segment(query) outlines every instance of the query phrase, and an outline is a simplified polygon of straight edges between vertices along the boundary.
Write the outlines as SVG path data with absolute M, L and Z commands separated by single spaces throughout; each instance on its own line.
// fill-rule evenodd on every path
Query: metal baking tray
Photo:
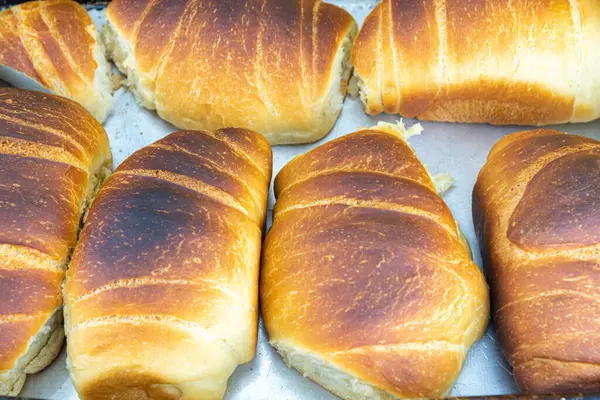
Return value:
M 410 142 L 419 157 L 432 173 L 447 172 L 456 180 L 455 185 L 444 197 L 471 246 L 475 262 L 481 266 L 481 259 L 471 217 L 471 193 L 478 173 L 492 145 L 506 134 L 530 128 L 525 127 L 421 122 L 424 128 L 422 135 L 410 138 Z M 266 332 L 261 319 L 256 357 L 250 362 L 238 367 L 229 382 L 225 400 L 333 400 L 338 398 L 296 371 L 288 368 L 273 348 L 269 346 Z M 136 150 L 161 138 L 178 129 L 161 119 L 154 113 L 139 106 L 130 92 L 123 88 L 116 91 L 113 112 L 104 125 L 110 140 L 115 167 Z M 483 338 L 474 345 L 468 354 L 462 371 L 451 392 L 451 396 L 496 396 L 517 394 L 510 368 L 503 357 L 491 325 Z M 274 146 L 274 177 L 282 167 L 294 157 L 306 152 L 324 142 L 364 127 L 375 125 L 380 121 L 395 122 L 400 116 L 383 116 L 371 117 L 364 114 L 359 100 L 347 97 L 341 115 L 331 133 L 319 142 L 307 145 Z M 52 364 L 40 373 L 29 376 L 21 395 L 28 398 L 69 400 L 78 399 L 65 367 L 65 349 Z M 378 2 L 377 0 L 328 0 L 349 11 L 360 24 Z M 555 126 L 554 129 L 600 139 L 600 120 L 592 123 Z M 92 1 L 87 8 L 99 29 L 103 25 L 104 6 Z M 274 195 L 270 191 L 268 225 L 270 226 Z M 404 123 L 409 126 L 418 121 L 405 118 Z M 538 398 L 560 398 L 543 396 Z

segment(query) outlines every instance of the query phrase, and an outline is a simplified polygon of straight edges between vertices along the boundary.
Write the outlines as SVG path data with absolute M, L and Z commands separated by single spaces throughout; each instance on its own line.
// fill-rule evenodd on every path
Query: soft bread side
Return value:
M 73 1 L 67 0 L 48 0 L 27 2 L 0 12 L 0 63 L 17 70 L 34 79 L 54 93 L 74 100 L 81 104 L 101 123 L 106 119 L 112 106 L 111 68 L 105 57 L 105 51 L 95 27 L 84 7 Z
M 0 189 L 2 229 L 0 233 L 0 366 L 0 395 L 17 395 L 23 386 L 27 373 L 36 373 L 52 362 L 60 350 L 63 340 L 61 288 L 66 264 L 76 240 L 81 218 L 103 180 L 110 173 L 111 156 L 106 135 L 100 124 L 79 105 L 65 98 L 17 89 L 1 88 L 0 93 Z
M 547 130 L 534 130 L 507 135 L 493 147 L 479 175 L 473 193 L 473 217 L 491 284 L 494 307 L 493 314 L 498 337 L 510 363 L 518 386 L 526 393 L 593 392 L 600 390 L 600 304 L 597 299 L 600 294 L 600 197 L 600 143 L 594 139 Z
M 265 222 L 272 161 L 271 147 L 262 136 L 249 130 L 230 128 L 217 131 L 178 131 L 136 152 L 122 163 L 100 191 L 90 211 L 78 245 L 69 266 L 65 288 L 65 329 L 67 337 L 68 367 L 75 387 L 81 399 L 221 399 L 225 391 L 227 380 L 238 364 L 250 361 L 255 353 L 257 333 L 258 276 L 262 231 Z
M 264 135 L 271 144 L 307 143 L 318 140 L 330 131 L 341 109 L 351 68 L 349 59 L 351 45 L 357 30 L 356 23 L 346 11 L 318 0 L 301 1 L 295 0 L 207 1 L 176 0 L 151 2 L 147 0 L 133 2 L 118 0 L 110 3 L 106 11 L 107 24 L 103 31 L 103 38 L 110 56 L 127 78 L 126 82 L 144 107 L 156 110 L 159 116 L 180 128 L 216 130 L 231 125 L 255 130 Z
M 503 1 L 486 0 L 475 3 L 447 0 L 384 0 L 366 18 L 353 47 L 354 82 L 367 113 L 374 115 L 384 112 L 427 120 L 500 124 L 539 125 L 589 121 L 600 117 L 600 75 L 596 73 L 595 60 L 600 52 L 600 3 L 593 0 L 561 0 L 553 2 L 532 2 L 527 0 Z
M 571 122 L 584 122 L 596 119 L 600 116 L 600 80 L 596 64 L 600 50 L 600 7 L 597 1 L 593 0 L 579 0 L 574 2 L 573 15 L 575 24 L 580 27 L 577 33 L 577 49 L 579 62 L 578 67 L 577 89 Z
M 264 243 L 261 276 L 261 305 L 270 342 L 280 353 L 287 364 L 345 399 L 390 399 L 400 397 L 437 397 L 448 391 L 458 375 L 468 349 L 484 333 L 489 314 L 487 287 L 481 272 L 471 260 L 468 249 L 448 208 L 438 195 L 432 179 L 404 139 L 409 135 L 402 127 L 385 124 L 371 129 L 365 129 L 326 143 L 288 163 L 277 176 L 275 183 L 276 202 L 273 225 Z

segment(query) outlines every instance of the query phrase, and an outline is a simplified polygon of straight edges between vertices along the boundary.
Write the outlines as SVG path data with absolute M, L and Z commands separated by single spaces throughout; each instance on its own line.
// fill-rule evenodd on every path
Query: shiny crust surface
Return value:
M 447 206 L 437 194 L 428 173 L 405 141 L 397 135 L 373 129 L 359 131 L 329 142 L 293 160 L 282 169 L 275 181 L 276 202 L 273 225 L 264 244 L 261 277 L 261 301 L 263 314 L 271 343 L 308 351 L 326 363 L 377 388 L 398 396 L 429 397 L 440 395 L 450 388 L 460 371 L 465 355 L 472 343 L 482 335 L 488 319 L 488 295 L 484 278 L 460 240 L 456 224 Z
M 3 333 L 0 337 L 0 373 L 12 370 L 28 348 L 29 342 L 62 303 L 61 289 L 66 261 L 76 241 L 81 216 L 90 189 L 91 177 L 100 166 L 110 161 L 111 157 L 106 135 L 100 124 L 79 105 L 69 100 L 51 95 L 9 88 L 0 88 L 0 218 L 2 225 L 0 232 L 0 328 Z
M 272 162 L 270 146 L 263 137 L 252 131 L 231 128 L 217 131 L 178 131 L 138 151 L 123 162 L 103 187 L 94 202 L 67 274 L 65 310 L 71 376 L 81 399 L 131 398 L 152 392 L 157 399 L 169 399 L 174 392 L 187 398 L 220 399 L 225 390 L 227 379 L 238 364 L 249 361 L 255 353 L 257 329 L 258 272 L 262 231 L 265 221 Z
M 598 302 L 600 285 L 600 143 L 592 139 L 550 130 L 536 130 L 509 135 L 496 144 L 480 174 L 473 195 L 473 213 L 492 287 L 496 328 L 505 352 L 514 369 L 515 380 L 524 391 L 541 393 L 595 391 L 600 390 L 600 306 Z
M 55 94 L 70 98 L 80 103 L 102 122 L 108 112 L 101 104 L 107 100 L 102 98 L 111 94 L 98 93 L 102 90 L 95 81 L 96 73 L 99 66 L 94 54 L 97 46 L 95 26 L 84 7 L 76 2 L 68 0 L 29 1 L 0 12 L 0 63 L 13 68 L 36 80 Z
M 347 78 L 340 77 L 336 56 L 347 36 L 353 37 L 357 28 L 353 18 L 341 8 L 316 0 L 248 0 L 199 0 L 117 0 L 111 2 L 106 11 L 107 20 L 121 41 L 120 47 L 127 46 L 133 56 L 119 66 L 135 77 L 132 81 L 145 106 L 157 110 L 159 116 L 184 129 L 217 129 L 229 126 L 247 127 L 263 134 L 273 143 L 284 142 L 279 136 L 286 134 L 285 140 L 298 136 L 296 140 L 302 142 L 301 136 L 306 135 L 304 142 L 317 140 L 330 130 L 334 120 L 323 119 L 326 113 L 339 113 L 339 109 L 330 110 L 328 95 L 334 81 L 342 80 L 340 92 L 345 94 Z
M 384 112 L 422 119 L 456 122 L 479 122 L 495 124 L 541 125 L 571 122 L 584 122 L 600 117 L 598 97 L 600 78 L 595 71 L 594 60 L 600 52 L 600 3 L 590 0 L 384 0 L 367 17 L 355 42 L 352 57 L 355 73 L 362 82 L 361 96 L 367 113 L 374 115 Z

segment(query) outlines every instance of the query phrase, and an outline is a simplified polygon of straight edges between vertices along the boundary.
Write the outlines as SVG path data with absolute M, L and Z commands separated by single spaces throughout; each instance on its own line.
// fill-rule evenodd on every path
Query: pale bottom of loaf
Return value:
M 380 400 L 392 400 L 398 398 L 390 393 L 369 384 L 343 371 L 310 351 L 299 348 L 283 342 L 272 341 L 271 345 L 275 347 L 288 367 L 293 367 L 307 377 L 343 399 L 348 400 L 361 400 L 365 399 Z
M 64 339 L 64 331 L 62 323 L 63 320 L 62 307 L 56 310 L 39 331 L 29 342 L 27 352 L 19 358 L 14 368 L 1 374 L 0 375 L 0 394 L 4 394 L 15 396 L 19 394 L 25 382 L 26 374 L 32 374 L 40 371 L 51 363 L 60 352 Z

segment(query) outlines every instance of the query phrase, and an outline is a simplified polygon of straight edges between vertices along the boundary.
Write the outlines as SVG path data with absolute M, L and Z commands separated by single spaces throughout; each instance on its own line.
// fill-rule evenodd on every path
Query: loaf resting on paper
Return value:
M 494 307 L 493 314 L 498 337 L 510 363 L 518 386 L 525 392 L 546 393 L 600 392 L 600 141 L 545 129 L 512 134 L 504 138 L 493 147 L 479 176 L 473 194 L 473 216 L 491 283 Z
M 123 162 L 100 191 L 91 209 L 67 273 L 65 293 L 65 327 L 69 370 L 76 389 L 81 399 L 220 399 L 225 391 L 227 380 L 238 364 L 247 362 L 254 357 L 257 337 L 258 277 L 262 232 L 266 213 L 272 158 L 270 146 L 262 136 L 252 131 L 231 128 L 217 131 L 178 131 L 138 151 Z
M 330 131 L 341 109 L 350 70 L 350 48 L 357 29 L 354 19 L 341 8 L 316 0 L 158 0 L 116 0 L 111 2 L 106 11 L 107 26 L 103 29 L 103 37 L 110 55 L 120 70 L 128 77 L 126 81 L 144 107 L 156 110 L 160 117 L 183 129 L 217 129 L 234 126 L 252 129 L 264 135 L 271 144 L 302 143 L 317 141 Z
M 327 143 L 293 160 L 282 169 L 275 181 L 276 202 L 273 225 L 264 244 L 261 277 L 261 300 L 263 315 L 271 344 L 279 351 L 286 363 L 345 399 L 392 399 L 397 397 L 437 397 L 449 391 L 460 371 L 468 349 L 484 332 L 489 316 L 488 292 L 482 273 L 472 261 L 469 250 L 447 206 L 438 195 L 431 178 L 403 137 L 404 129 L 387 125 L 362 130 Z
M 0 395 L 17 395 L 25 382 L 26 373 L 36 373 L 48 365 L 57 355 L 63 343 L 62 308 L 61 290 L 67 261 L 76 241 L 81 218 L 103 180 L 110 173 L 111 159 L 107 136 L 99 123 L 79 105 L 70 100 L 52 95 L 9 88 L 0 88 L 0 342 Z
M 27 2 L 0 12 L 0 63 L 17 70 L 34 79 L 55 94 L 72 99 L 83 105 L 99 122 L 104 122 L 112 106 L 112 85 L 110 77 L 110 67 L 105 57 L 103 45 L 98 41 L 96 28 L 84 7 L 73 1 L 65 0 L 47 0 Z
M 597 64 L 600 53 L 600 2 L 596 0 L 564 0 L 542 1 L 520 0 L 383 0 L 367 17 L 355 42 L 352 55 L 354 70 L 354 89 L 359 91 L 366 112 L 373 115 L 384 112 L 427 120 L 500 124 L 539 125 L 589 121 L 600 117 L 600 77 Z

